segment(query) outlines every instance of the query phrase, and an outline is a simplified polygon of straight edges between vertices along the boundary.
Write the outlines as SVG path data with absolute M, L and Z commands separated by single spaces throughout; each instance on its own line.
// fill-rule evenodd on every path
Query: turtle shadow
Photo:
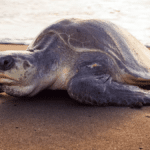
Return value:
M 41 127 L 45 126 L 53 128 L 60 128 L 64 133 L 64 126 L 71 125 L 67 128 L 71 130 L 74 128 L 72 127 L 80 126 L 84 131 L 85 125 L 88 131 L 92 128 L 95 135 L 97 130 L 93 129 L 93 123 L 95 127 L 97 125 L 101 127 L 99 130 L 102 132 L 112 127 L 112 125 L 116 127 L 123 123 L 132 118 L 133 112 L 142 110 L 137 110 L 131 109 L 127 107 L 117 107 L 111 106 L 107 107 L 103 107 L 84 105 L 77 102 L 71 99 L 66 91 L 52 91 L 46 90 L 41 92 L 37 95 L 29 98 L 25 97 L 21 98 L 16 98 L 6 95 L 0 95 L 3 100 L 0 105 L 0 120 L 4 120 L 2 122 L 6 127 L 8 123 L 10 127 L 12 123 L 12 119 L 16 124 L 17 127 L 20 124 L 24 124 L 24 126 L 28 126 L 30 123 L 32 127 L 36 128 L 37 125 L 42 123 Z
M 116 132 L 120 132 L 124 133 L 124 128 L 126 128 L 126 123 L 131 122 L 135 113 L 140 114 L 142 110 L 131 109 L 127 107 L 109 107 L 87 106 L 79 103 L 75 101 L 70 98 L 66 91 L 48 91 L 46 90 L 33 97 L 29 98 L 16 98 L 3 94 L 1 95 L 0 112 L 0 133 L 6 137 L 7 140 L 10 136 L 10 133 L 24 133 L 19 137 L 24 139 L 29 142 L 35 141 L 39 138 L 46 138 L 50 142 L 57 144 L 56 141 L 60 141 L 63 143 L 68 142 L 72 136 L 72 138 L 80 141 L 89 137 L 94 140 L 98 138 L 106 138 L 109 134 L 107 133 L 111 132 L 115 134 Z
M 10 96 L 7 97 L 11 97 L 11 101 L 16 104 L 13 105 L 16 106 L 17 106 L 17 103 L 34 103 L 38 104 L 39 102 L 39 105 L 42 103 L 46 102 L 52 105 L 62 105 L 78 107 L 88 107 L 92 108 L 97 107 L 99 106 L 93 106 L 88 104 L 84 104 L 77 101 L 71 98 L 70 97 L 67 92 L 68 91 L 62 90 L 44 90 L 40 92 L 36 95 L 32 97 L 23 97 L 17 98 Z

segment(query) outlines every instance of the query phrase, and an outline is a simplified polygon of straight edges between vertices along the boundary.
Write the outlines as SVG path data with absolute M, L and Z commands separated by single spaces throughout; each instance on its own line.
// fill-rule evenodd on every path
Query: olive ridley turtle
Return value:
M 150 83 L 150 51 L 126 30 L 108 21 L 102 20 L 94 20 L 66 19 L 67 20 L 62 20 L 51 25 L 42 31 L 28 47 L 26 51 L 5 51 L 0 53 L 0 87 L 1 91 L 13 96 L 33 96 L 42 90 L 47 89 L 55 90 L 58 89 L 67 91 L 70 97 L 82 103 L 103 106 L 107 105 L 128 106 L 136 106 L 140 107 L 143 105 L 150 104 L 150 93 L 149 89 Z

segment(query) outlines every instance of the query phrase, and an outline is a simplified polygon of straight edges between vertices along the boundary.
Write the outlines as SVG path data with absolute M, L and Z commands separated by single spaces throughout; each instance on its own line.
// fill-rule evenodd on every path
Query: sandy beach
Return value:
M 71 99 L 68 95 L 66 91 L 44 91 L 33 98 L 16 98 L 9 96 L 4 93 L 0 93 L 0 150 L 150 150 L 150 106 L 147 106 L 140 109 L 133 109 L 126 107 L 95 107 L 82 105 Z M 3 43 L 0 47 L 0 51 L 9 50 L 25 50 L 27 47 L 27 45 L 4 45 Z

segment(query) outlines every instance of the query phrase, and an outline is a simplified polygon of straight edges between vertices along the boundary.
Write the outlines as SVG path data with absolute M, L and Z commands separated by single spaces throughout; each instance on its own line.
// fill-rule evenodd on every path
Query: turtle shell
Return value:
M 138 85 L 145 85 L 150 84 L 150 53 L 148 49 L 128 32 L 124 29 L 108 21 L 100 20 L 90 20 L 70 19 L 62 20 L 51 25 L 41 32 L 29 46 L 28 50 L 32 51 L 37 50 L 41 50 L 41 52 L 47 50 L 51 50 L 53 47 L 58 45 L 58 38 L 59 40 L 59 46 L 64 45 L 69 48 L 69 50 L 75 53 L 85 53 L 85 52 L 90 54 L 95 52 L 99 52 L 99 56 L 102 53 L 107 55 L 115 64 L 117 72 L 114 72 L 114 74 L 119 74 L 123 80 L 121 81 L 129 84 Z

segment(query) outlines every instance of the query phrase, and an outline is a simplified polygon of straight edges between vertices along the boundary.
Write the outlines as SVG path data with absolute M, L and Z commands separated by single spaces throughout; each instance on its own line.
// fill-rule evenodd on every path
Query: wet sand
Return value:
M 142 109 L 133 109 L 126 107 L 95 107 L 82 105 L 73 100 L 69 97 L 65 91 L 45 91 L 32 98 L 16 98 L 9 96 L 4 93 L 0 93 L 0 150 L 139 150 L 137 149 L 150 150 L 150 106 L 143 107 Z M 24 45 L 0 45 L 0 50 L 22 50 L 28 47 Z

